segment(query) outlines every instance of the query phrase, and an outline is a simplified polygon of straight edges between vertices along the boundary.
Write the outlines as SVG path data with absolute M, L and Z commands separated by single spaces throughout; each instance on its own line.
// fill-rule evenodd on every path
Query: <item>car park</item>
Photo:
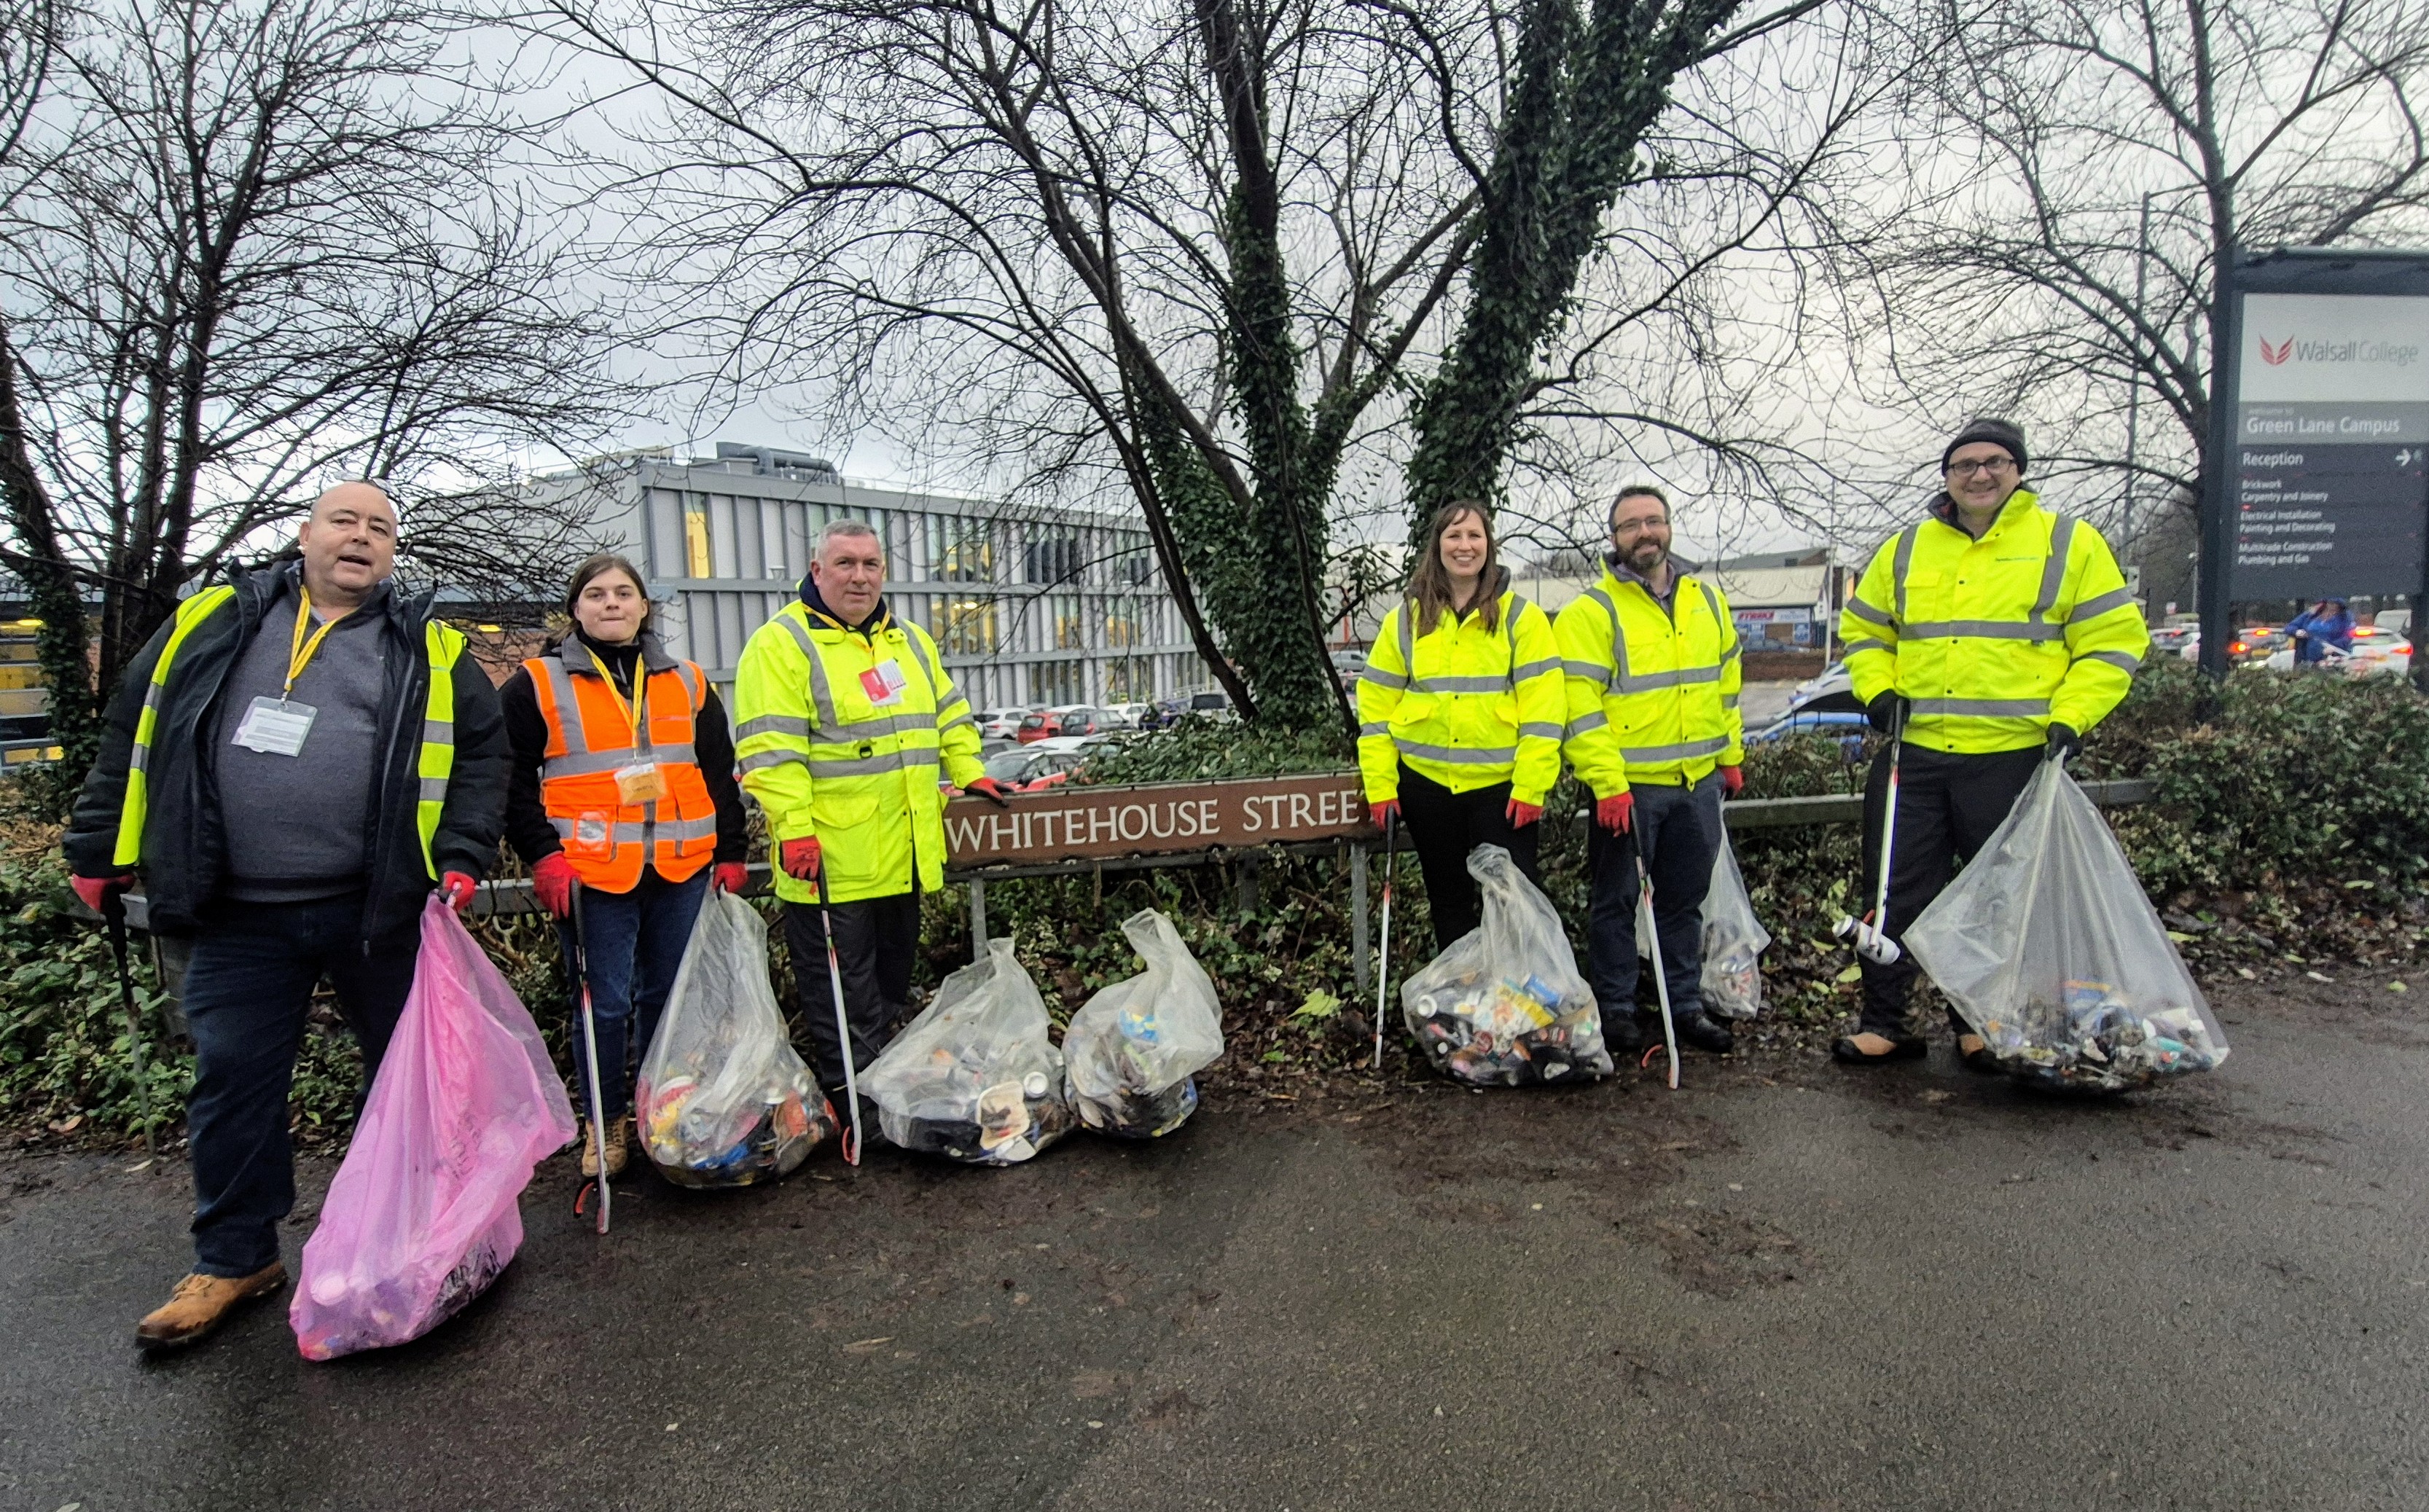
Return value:
M 1022 718 L 1038 708 L 1033 705 L 1015 705 L 985 711 L 975 716 L 983 740 L 1011 740 L 1016 737 Z

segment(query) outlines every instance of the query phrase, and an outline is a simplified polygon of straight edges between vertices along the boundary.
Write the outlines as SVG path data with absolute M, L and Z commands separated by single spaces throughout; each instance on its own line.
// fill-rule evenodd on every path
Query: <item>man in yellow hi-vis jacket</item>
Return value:
M 1588 834 L 1591 879 L 1588 972 L 1614 1053 L 1642 1043 L 1634 1009 L 1639 972 L 1635 929 L 1641 857 L 1654 882 L 1656 929 L 1678 1040 L 1717 1054 L 1734 1047 L 1731 1033 L 1701 1011 L 1701 911 L 1722 838 L 1721 800 L 1743 786 L 1740 644 L 1727 600 L 1713 585 L 1677 570 L 1670 556 L 1672 534 L 1666 496 L 1650 485 L 1633 485 L 1621 492 L 1611 511 L 1612 544 L 1600 583 L 1562 609 L 1556 625 L 1567 688 L 1566 757 L 1596 798 L 1596 821 Z
M 1979 419 L 1962 429 L 1942 452 L 1944 486 L 1925 514 L 1877 549 L 1843 612 L 1841 627 L 1851 682 L 1878 730 L 1903 730 L 1898 805 L 1885 919 L 1873 921 L 1896 940 L 2002 822 L 2041 762 L 2075 754 L 2086 732 L 2121 701 L 2150 642 L 2145 622 L 2107 545 L 2092 526 L 2048 510 L 2022 482 L 2028 462 L 2023 432 L 2006 420 Z M 1834 1055 L 1849 1064 L 1921 1057 L 1927 1045 L 1906 1023 L 1914 962 L 1904 955 L 1892 966 L 1865 961 L 1859 1031 L 1834 1044 Z M 1866 794 L 1864 896 L 1875 896 L 1890 755 L 1885 750 L 1875 762 Z M 1997 1069 L 1984 1044 L 1956 1021 L 1959 1054 L 1972 1069 Z
M 754 633 L 736 667 L 735 745 L 742 783 L 767 813 L 800 1011 L 812 1041 L 814 1068 L 822 1085 L 839 1095 L 847 1078 L 833 1012 L 818 883 L 823 874 L 856 1067 L 881 1052 L 904 1005 L 918 936 L 918 895 L 941 888 L 945 850 L 942 779 L 1001 802 L 1004 796 L 976 759 L 981 738 L 967 699 L 952 683 L 927 632 L 892 616 L 882 596 L 885 562 L 880 539 L 863 521 L 838 520 L 826 526 L 800 597 Z

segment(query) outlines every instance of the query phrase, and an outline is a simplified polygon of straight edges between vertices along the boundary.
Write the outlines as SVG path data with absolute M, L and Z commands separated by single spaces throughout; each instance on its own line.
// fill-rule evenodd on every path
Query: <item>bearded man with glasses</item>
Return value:
M 2048 510 L 2023 480 L 2029 461 L 2022 430 L 2004 419 L 1975 419 L 1943 449 L 1943 485 L 1924 514 L 1876 550 L 1841 619 L 1848 672 L 1874 725 L 1901 746 L 1893 858 L 1878 854 L 1892 752 L 1876 755 L 1866 792 L 1863 897 L 1875 896 L 1880 865 L 1890 865 L 1886 919 L 1871 921 L 1895 941 L 1998 828 L 2041 761 L 2076 755 L 2085 733 L 2121 702 L 2150 643 L 2143 616 L 2107 543 L 2092 525 Z M 1907 1024 L 1915 963 L 1903 952 L 1892 965 L 1862 961 L 1862 1007 L 1858 1031 L 1834 1043 L 1834 1056 L 1851 1065 L 1923 1057 L 1927 1043 Z M 1971 1070 L 1998 1069 L 1985 1044 L 1951 1013 L 1960 1057 Z

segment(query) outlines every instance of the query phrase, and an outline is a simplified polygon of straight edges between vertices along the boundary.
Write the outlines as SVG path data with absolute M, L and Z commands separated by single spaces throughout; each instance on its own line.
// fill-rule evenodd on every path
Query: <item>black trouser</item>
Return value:
M 1636 993 L 1640 973 L 1635 923 L 1640 895 L 1637 858 L 1644 857 L 1654 886 L 1655 928 L 1674 1016 L 1700 1011 L 1701 913 L 1722 837 L 1722 780 L 1716 772 L 1693 786 L 1633 783 L 1632 836 L 1612 834 L 1595 823 L 1589 828 L 1591 898 L 1588 946 L 1588 977 L 1603 1016 L 1606 1036 L 1624 1047 L 1633 1045 Z
M 1945 753 L 1908 744 L 1902 748 L 1899 799 L 1885 927 L 1890 937 L 1902 943 L 1904 931 L 1998 829 L 2044 757 L 2043 747 L 1984 754 Z M 1863 998 L 1859 1030 L 1893 1038 L 1906 1036 L 1910 987 L 1919 968 L 1903 951 L 1897 963 L 1886 966 L 1860 960 Z M 1863 908 L 1868 910 L 1878 890 L 1880 832 L 1888 787 L 1890 754 L 1886 749 L 1876 755 L 1869 775 L 1863 823 Z M 1951 1011 L 1951 1024 L 1969 1033 Z
M 830 905 L 847 1018 L 851 1029 L 854 1068 L 864 1071 L 892 1039 L 891 1028 L 907 1006 L 912 971 L 919 939 L 919 896 L 916 892 Z M 796 985 L 797 1008 L 810 1042 L 813 1069 L 821 1085 L 839 1097 L 847 1080 L 837 1033 L 820 906 L 811 903 L 787 903 L 785 915 L 785 935 Z M 849 1121 L 850 1113 L 838 1100 L 838 1111 Z
M 1479 890 L 1464 865 L 1469 853 L 1479 845 L 1501 846 L 1530 882 L 1541 885 L 1537 861 L 1539 824 L 1513 830 L 1505 813 L 1512 789 L 1509 781 L 1457 794 L 1402 764 L 1398 769 L 1398 791 L 1404 827 L 1420 862 L 1438 948 L 1444 948 L 1479 927 L 1480 920 Z
M 199 1273 L 224 1277 L 246 1276 L 279 1259 L 278 1226 L 292 1208 L 294 1196 L 289 1103 L 293 1069 L 315 986 L 325 978 L 334 985 L 340 1011 L 363 1051 L 365 1090 L 375 1076 L 411 987 L 420 945 L 419 926 L 411 924 L 366 943 L 361 935 L 366 898 L 360 891 L 338 897 L 300 903 L 214 903 L 195 937 L 182 992 L 189 1027 L 196 1046 L 196 1076 L 188 1109 L 190 1161 L 197 1196 L 192 1226 Z

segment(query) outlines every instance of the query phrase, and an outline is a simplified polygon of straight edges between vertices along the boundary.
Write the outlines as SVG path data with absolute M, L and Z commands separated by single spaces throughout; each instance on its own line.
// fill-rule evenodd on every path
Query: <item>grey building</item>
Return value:
M 1138 702 L 1212 684 L 1165 588 L 1143 525 L 1117 517 L 851 484 L 823 458 L 727 442 L 710 458 L 676 459 L 669 453 L 629 454 L 533 481 L 535 494 L 584 498 L 597 534 L 647 573 L 669 649 L 701 663 L 715 682 L 730 685 L 746 639 L 794 597 L 822 527 L 839 517 L 868 521 L 885 544 L 891 610 L 927 628 L 973 706 Z

